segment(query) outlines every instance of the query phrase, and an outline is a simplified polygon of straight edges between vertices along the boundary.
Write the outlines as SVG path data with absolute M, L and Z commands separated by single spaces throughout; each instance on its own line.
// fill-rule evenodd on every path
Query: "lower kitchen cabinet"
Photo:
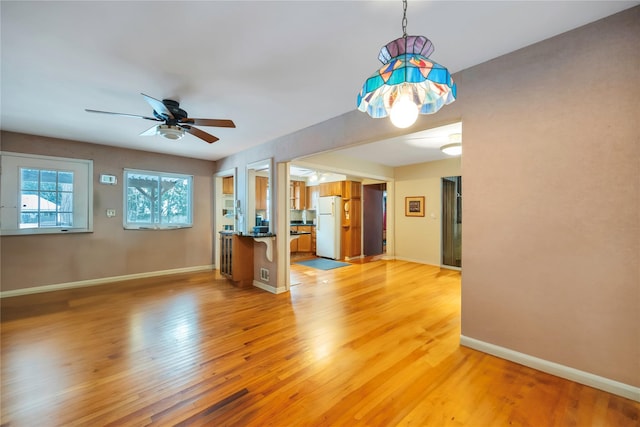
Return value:
M 298 252 L 312 252 L 311 241 L 311 234 L 301 235 L 298 239 Z M 312 227 L 310 226 L 298 226 L 297 228 L 299 232 L 310 232 Z
M 250 286 L 253 281 L 253 238 L 249 237 L 241 237 L 236 234 L 228 233 L 220 233 L 220 274 L 229 279 L 237 286 Z
M 292 226 L 290 231 L 308 232 L 312 234 L 307 234 L 301 235 L 297 238 L 292 240 L 290 244 L 290 251 L 293 253 L 297 252 L 306 253 L 315 253 L 315 227 L 308 225 L 303 225 L 299 226 Z

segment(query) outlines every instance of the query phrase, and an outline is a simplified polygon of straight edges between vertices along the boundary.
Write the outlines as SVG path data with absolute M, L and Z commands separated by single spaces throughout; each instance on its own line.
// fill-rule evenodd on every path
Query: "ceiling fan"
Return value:
M 181 109 L 178 102 L 173 100 L 168 99 L 158 100 L 143 93 L 141 93 L 145 100 L 150 104 L 153 109 L 153 117 L 144 116 L 122 113 L 85 109 L 86 112 L 96 113 L 109 114 L 150 120 L 163 123 L 154 126 L 139 135 L 146 136 L 160 135 L 166 138 L 174 140 L 182 138 L 186 132 L 191 134 L 209 143 L 213 143 L 219 140 L 218 138 L 193 126 L 193 125 L 236 128 L 232 120 L 220 119 L 212 119 L 190 118 L 185 110 Z

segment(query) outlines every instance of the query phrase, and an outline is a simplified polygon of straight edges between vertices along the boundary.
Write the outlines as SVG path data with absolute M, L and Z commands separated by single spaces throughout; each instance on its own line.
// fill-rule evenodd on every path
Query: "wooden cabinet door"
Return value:
M 338 182 L 322 183 L 320 185 L 320 196 L 342 196 L 343 190 L 342 181 L 336 181 Z
M 267 194 L 268 178 L 264 177 L 256 176 L 256 183 L 255 187 L 256 199 L 256 209 L 261 210 L 267 210 Z
M 307 205 L 307 209 L 310 209 L 317 210 L 318 206 L 318 198 L 320 194 L 320 190 L 318 185 L 313 185 L 315 186 L 307 186 L 306 189 Z
M 301 235 L 298 239 L 298 249 L 297 247 L 298 252 L 311 252 L 311 234 Z M 297 226 L 298 230 L 305 232 L 310 232 L 312 227 L 310 226 Z
M 223 194 L 234 194 L 234 178 L 235 177 L 232 176 L 228 177 L 223 177 L 222 182 L 222 190 Z
M 307 209 L 305 183 L 301 181 L 297 181 L 296 184 L 296 209 Z

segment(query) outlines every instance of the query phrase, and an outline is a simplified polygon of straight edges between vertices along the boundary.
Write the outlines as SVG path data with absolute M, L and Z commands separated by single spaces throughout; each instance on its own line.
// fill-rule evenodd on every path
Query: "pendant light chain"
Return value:
M 407 30 L 406 32 L 407 24 L 407 18 L 406 14 L 407 10 L 407 0 L 403 0 L 403 15 L 402 24 L 403 34 L 403 38 L 407 39 Z
M 406 14 L 407 10 L 407 0 L 403 0 L 403 15 L 402 24 L 404 44 L 404 60 L 406 65 L 407 59 L 407 52 L 408 46 L 407 32 L 406 27 L 407 29 L 407 18 Z M 404 82 L 402 86 L 405 87 L 407 80 L 407 68 L 405 64 L 404 69 Z

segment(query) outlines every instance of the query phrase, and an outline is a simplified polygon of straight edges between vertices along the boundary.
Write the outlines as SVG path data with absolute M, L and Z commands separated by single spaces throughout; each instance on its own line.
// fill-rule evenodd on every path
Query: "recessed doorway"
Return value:
M 462 181 L 461 176 L 442 177 L 442 258 L 441 262 L 443 266 L 462 268 L 462 205 Z

